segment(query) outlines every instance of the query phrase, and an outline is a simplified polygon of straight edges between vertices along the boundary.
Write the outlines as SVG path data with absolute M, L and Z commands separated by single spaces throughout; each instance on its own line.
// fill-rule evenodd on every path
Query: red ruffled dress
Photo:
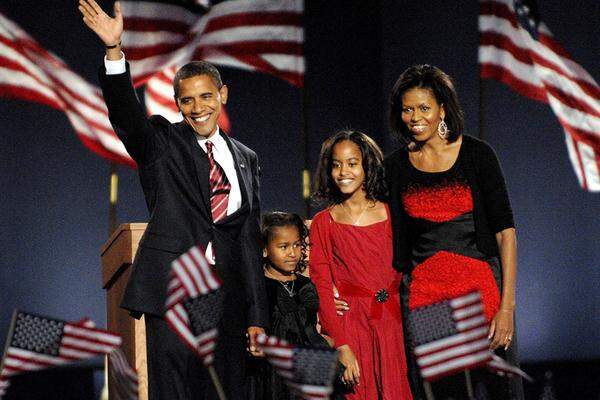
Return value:
M 404 339 L 398 289 L 401 277 L 392 267 L 392 237 L 389 210 L 387 220 L 366 226 L 356 226 L 335 222 L 327 209 L 314 216 L 311 227 L 310 275 L 317 289 L 320 300 L 319 314 L 323 330 L 335 340 L 335 348 L 347 343 L 354 352 L 360 365 L 360 385 L 354 386 L 346 398 L 350 400 L 403 400 L 412 398 L 407 376 L 407 370 L 404 349 Z M 342 298 L 348 301 L 350 309 L 343 317 L 336 314 L 333 293 L 334 283 Z

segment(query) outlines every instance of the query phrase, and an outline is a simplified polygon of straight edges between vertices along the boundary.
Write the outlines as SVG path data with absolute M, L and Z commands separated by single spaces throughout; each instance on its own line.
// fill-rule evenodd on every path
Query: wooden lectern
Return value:
M 139 242 L 146 228 L 147 223 L 129 223 L 120 225 L 104 245 L 101 250 L 103 288 L 107 291 L 107 324 L 108 330 L 120 334 L 123 340 L 122 348 L 130 364 L 135 367 L 138 373 L 139 387 L 139 400 L 148 400 L 145 324 L 144 318 L 137 320 L 131 317 L 128 312 L 119 307 L 125 288 L 132 270 L 132 266 Z M 109 399 L 113 383 L 109 373 Z

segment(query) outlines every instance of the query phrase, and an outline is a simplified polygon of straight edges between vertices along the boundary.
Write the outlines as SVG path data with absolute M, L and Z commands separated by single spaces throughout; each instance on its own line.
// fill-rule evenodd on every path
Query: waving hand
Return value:
M 98 4 L 93 0 L 79 0 L 78 10 L 82 13 L 84 22 L 90 29 L 96 33 L 98 37 L 102 40 L 105 46 L 111 46 L 118 45 L 123 31 L 123 19 L 120 6 L 120 2 L 116 1 L 114 5 L 114 18 L 113 18 L 106 14 Z

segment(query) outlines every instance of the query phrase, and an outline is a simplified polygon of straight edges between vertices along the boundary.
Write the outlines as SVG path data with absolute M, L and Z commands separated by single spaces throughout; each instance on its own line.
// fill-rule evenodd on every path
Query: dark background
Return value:
M 395 148 L 388 129 L 387 97 L 395 79 L 405 68 L 415 63 L 434 63 L 454 77 L 466 117 L 466 134 L 478 136 L 479 84 L 477 62 L 477 26 L 478 2 L 427 1 L 308 1 L 305 22 L 307 68 L 304 113 L 301 91 L 271 76 L 224 68 L 222 73 L 231 93 L 227 108 L 232 124 L 232 135 L 257 151 L 261 161 L 263 210 L 282 209 L 304 213 L 301 191 L 302 147 L 300 133 L 304 117 L 309 141 L 310 166 L 314 170 L 322 140 L 339 129 L 349 127 L 363 130 L 377 140 L 387 153 Z M 0 104 L 1 216 L 0 229 L 0 341 L 4 341 L 14 307 L 64 319 L 91 317 L 101 326 L 105 324 L 105 297 L 101 288 L 100 249 L 108 235 L 108 163 L 83 147 L 64 114 L 36 103 L 1 99 Z M 519 243 L 518 329 L 522 360 L 600 360 L 600 288 L 600 245 L 600 194 L 582 192 L 569 161 L 563 131 L 548 105 L 527 100 L 496 81 L 486 81 L 486 139 L 495 147 L 503 165 L 516 217 Z M 97 84 L 96 72 L 103 56 L 102 46 L 80 21 L 75 1 L 1 0 L 0 10 L 92 83 Z M 600 1 L 539 0 L 542 19 L 571 54 L 594 78 L 599 79 Z M 147 221 L 147 213 L 135 170 L 120 167 L 118 222 Z

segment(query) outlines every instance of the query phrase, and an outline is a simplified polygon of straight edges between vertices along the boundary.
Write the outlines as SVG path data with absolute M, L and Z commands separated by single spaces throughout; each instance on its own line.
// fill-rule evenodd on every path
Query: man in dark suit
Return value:
M 139 102 L 132 86 L 128 67 L 120 47 L 120 38 L 123 28 L 119 3 L 115 3 L 115 17 L 111 18 L 92 0 L 80 0 L 79 8 L 86 24 L 101 38 L 106 48 L 105 66 L 100 73 L 100 81 L 112 125 L 139 168 L 140 179 L 150 214 L 150 219 L 133 266 L 133 271 L 121 304 L 135 316 L 145 315 L 146 326 L 150 399 L 214 399 L 216 393 L 202 364 L 168 327 L 163 317 L 171 261 L 197 243 L 206 249 L 206 258 L 213 263 L 222 281 L 225 295 L 223 320 L 220 325 L 220 336 L 215 356 L 215 367 L 229 400 L 244 398 L 244 373 L 245 333 L 249 335 L 251 352 L 257 353 L 255 339 L 267 322 L 267 309 L 259 245 L 259 169 L 256 153 L 220 132 L 217 122 L 222 105 L 227 101 L 228 91 L 215 67 L 205 62 L 191 62 L 178 71 L 174 80 L 175 99 L 184 118 L 182 122 L 173 124 L 160 116 L 146 117 L 144 108 Z

